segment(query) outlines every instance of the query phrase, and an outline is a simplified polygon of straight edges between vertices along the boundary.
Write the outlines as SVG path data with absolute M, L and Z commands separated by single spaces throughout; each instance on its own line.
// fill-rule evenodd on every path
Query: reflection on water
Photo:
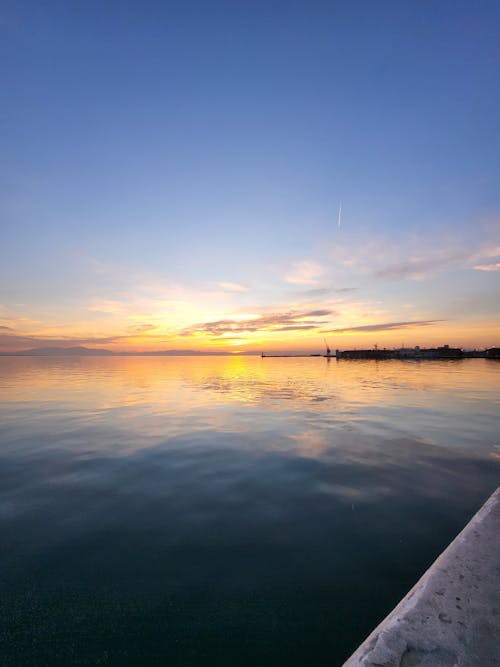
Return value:
M 0 525 L 2 537 L 2 599 L 0 610 L 4 664 L 120 664 L 218 665 L 339 664 L 405 592 L 498 484 L 500 464 L 498 440 L 500 365 L 487 360 L 431 362 L 328 362 L 324 359 L 196 358 L 7 358 L 0 358 Z

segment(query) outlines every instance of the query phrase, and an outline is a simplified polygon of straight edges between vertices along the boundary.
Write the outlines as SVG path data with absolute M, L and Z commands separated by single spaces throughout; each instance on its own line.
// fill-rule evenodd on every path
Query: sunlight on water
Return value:
M 339 664 L 412 584 L 499 483 L 500 363 L 488 360 L 415 362 L 331 361 L 316 358 L 264 359 L 248 357 L 89 357 L 81 358 L 5 357 L 0 359 L 0 508 L 4 594 L 0 620 L 6 636 L 6 663 L 67 664 L 77 657 L 81 664 L 154 664 L 165 655 L 171 664 Z

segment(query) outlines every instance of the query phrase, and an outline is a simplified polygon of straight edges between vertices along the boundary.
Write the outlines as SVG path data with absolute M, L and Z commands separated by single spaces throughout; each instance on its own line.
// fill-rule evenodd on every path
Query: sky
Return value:
M 325 338 L 332 349 L 449 345 L 473 348 L 500 346 L 500 5 L 497 1 L 421 0 L 199 2 L 2 1 L 0 11 L 0 351 L 76 345 L 120 351 L 322 352 Z

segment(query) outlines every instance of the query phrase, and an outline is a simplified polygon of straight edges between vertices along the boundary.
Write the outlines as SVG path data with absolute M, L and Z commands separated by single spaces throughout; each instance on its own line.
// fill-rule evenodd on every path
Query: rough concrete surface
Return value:
M 438 558 L 401 602 L 371 634 L 351 657 L 344 663 L 344 667 L 489 667 L 500 666 L 500 486 L 443 553 Z

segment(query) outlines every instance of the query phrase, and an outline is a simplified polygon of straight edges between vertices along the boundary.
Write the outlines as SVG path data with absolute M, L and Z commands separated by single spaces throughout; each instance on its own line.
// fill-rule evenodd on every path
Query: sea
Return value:
M 204 357 L 0 357 L 0 661 L 3 666 L 108 665 L 229 666 L 340 665 L 407 592 L 500 483 L 500 361 L 485 359 L 430 361 L 351 361 L 320 358 L 268 358 L 236 356 Z

